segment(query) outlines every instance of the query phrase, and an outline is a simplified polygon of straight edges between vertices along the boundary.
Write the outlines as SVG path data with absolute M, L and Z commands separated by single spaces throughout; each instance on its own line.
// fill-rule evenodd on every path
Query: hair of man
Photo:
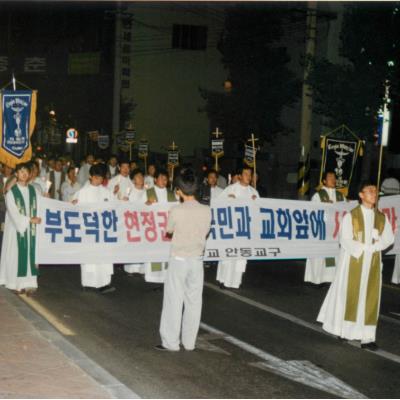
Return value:
M 176 177 L 175 183 L 176 189 L 181 191 L 184 195 L 189 196 L 193 196 L 196 194 L 198 187 L 198 181 L 197 177 L 194 172 L 191 168 L 187 168 L 183 170 L 181 174 Z

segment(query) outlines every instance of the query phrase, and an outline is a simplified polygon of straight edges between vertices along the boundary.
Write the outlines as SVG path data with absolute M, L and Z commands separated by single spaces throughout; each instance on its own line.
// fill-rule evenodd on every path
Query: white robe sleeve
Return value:
M 316 202 L 320 203 L 321 202 L 320 197 L 318 192 L 317 192 L 312 196 L 311 200 L 312 202 Z
M 226 187 L 218 197 L 218 198 L 222 199 L 226 199 L 229 198 L 229 195 L 234 194 L 235 196 L 235 194 L 234 190 L 233 185 L 230 185 Z
M 30 217 L 20 214 L 14 199 L 12 192 L 11 191 L 7 193 L 5 198 L 7 211 L 11 221 L 18 233 L 22 234 L 26 231 L 29 226 L 30 222 Z
M 390 222 L 389 222 L 387 217 L 385 215 L 385 225 L 382 234 L 378 240 L 373 246 L 373 250 L 376 251 L 382 251 L 384 250 L 394 243 L 394 236 L 392 228 Z
M 347 213 L 343 219 L 340 234 L 340 244 L 342 248 L 352 256 L 358 259 L 362 254 L 365 249 L 364 244 L 357 241 L 353 240 L 353 231 L 351 213 Z

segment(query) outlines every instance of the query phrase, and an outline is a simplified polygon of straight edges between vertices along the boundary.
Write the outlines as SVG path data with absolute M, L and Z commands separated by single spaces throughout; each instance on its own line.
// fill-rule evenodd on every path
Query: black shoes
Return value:
M 364 349 L 372 351 L 377 351 L 379 349 L 378 345 L 374 342 L 368 342 L 370 343 L 361 344 L 361 348 Z
M 103 287 L 98 289 L 98 290 L 101 294 L 105 294 L 113 292 L 116 290 L 114 286 L 108 285 Z
M 157 345 L 155 347 L 156 350 L 163 351 L 168 351 L 170 350 L 166 348 L 161 344 Z

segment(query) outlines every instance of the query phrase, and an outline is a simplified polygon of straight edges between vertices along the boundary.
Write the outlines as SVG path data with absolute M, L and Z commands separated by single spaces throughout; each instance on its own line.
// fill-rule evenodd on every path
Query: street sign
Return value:
M 74 143 L 74 144 L 78 142 L 78 131 L 74 128 L 69 128 L 66 132 L 66 143 Z

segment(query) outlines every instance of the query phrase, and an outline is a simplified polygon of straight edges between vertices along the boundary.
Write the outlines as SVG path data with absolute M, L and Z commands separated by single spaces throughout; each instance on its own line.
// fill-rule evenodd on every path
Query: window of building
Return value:
M 207 26 L 187 25 L 174 24 L 173 27 L 172 44 L 172 48 L 186 49 L 191 50 L 205 50 L 207 46 Z
M 124 76 L 128 76 L 129 78 L 130 74 L 130 68 L 122 68 L 122 75 Z
M 126 89 L 130 87 L 130 82 L 129 80 L 125 80 L 125 79 L 121 81 L 121 87 L 124 89 Z

